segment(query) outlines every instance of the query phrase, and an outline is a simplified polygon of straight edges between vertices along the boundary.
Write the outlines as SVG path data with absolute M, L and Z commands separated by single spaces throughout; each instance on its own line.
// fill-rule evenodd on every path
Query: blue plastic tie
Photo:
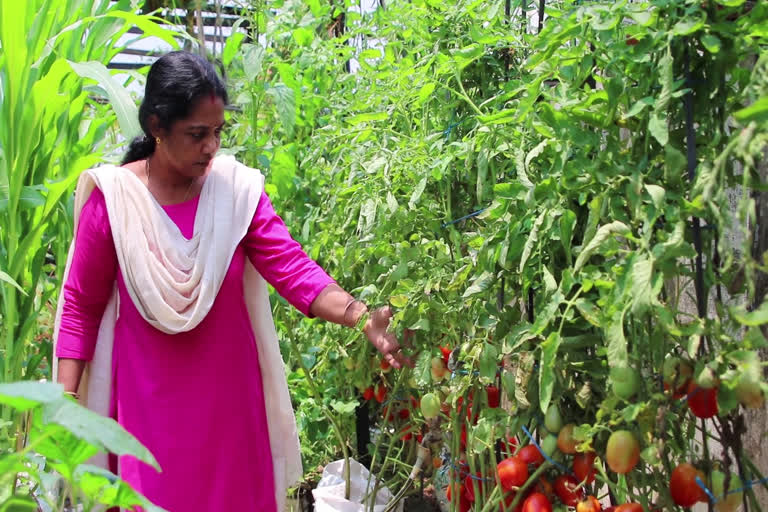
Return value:
M 744 487 L 736 489 L 731 490 L 726 494 L 731 494 L 741 492 L 750 489 L 756 485 L 762 484 L 768 482 L 768 477 L 764 477 L 766 478 L 759 479 L 752 481 L 744 483 Z
M 717 500 L 713 494 L 700 478 L 699 476 L 696 476 L 695 480 L 697 484 L 707 495 L 712 503 L 716 503 L 718 501 Z
M 478 210 L 469 214 L 459 218 L 442 224 L 440 227 L 445 228 L 451 225 L 453 225 L 467 219 L 475 217 L 479 215 L 487 210 L 487 207 L 482 209 Z
M 544 458 L 550 463 L 565 473 L 572 474 L 572 471 L 555 461 L 548 455 L 546 454 L 535 440 L 525 425 L 522 425 L 522 429 L 531 442 L 537 449 Z

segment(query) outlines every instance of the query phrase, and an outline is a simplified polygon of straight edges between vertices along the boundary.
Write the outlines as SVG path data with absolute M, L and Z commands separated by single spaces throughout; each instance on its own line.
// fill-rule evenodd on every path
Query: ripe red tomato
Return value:
M 529 444 L 520 449 L 517 455 L 517 457 L 524 461 L 526 464 L 533 465 L 535 468 L 539 466 L 544 462 L 544 458 L 535 445 Z
M 574 424 L 567 424 L 560 429 L 557 440 L 558 449 L 563 453 L 568 454 L 575 454 L 576 452 L 577 441 L 573 438 L 573 433 L 575 426 Z
M 596 456 L 595 452 L 588 452 L 584 453 L 577 453 L 574 458 L 573 465 L 573 471 L 577 479 L 581 482 L 586 480 L 587 485 L 588 484 L 592 483 L 595 479 L 596 470 L 594 466 Z
M 381 403 L 385 400 L 387 392 L 386 386 L 380 383 L 376 386 L 375 394 L 375 398 L 377 402 Z
M 554 491 L 557 496 L 566 506 L 575 507 L 584 495 L 583 487 L 575 490 L 578 487 L 579 483 L 573 476 L 567 475 L 559 475 L 556 479 L 554 485 Z
M 524 502 L 522 512 L 552 512 L 552 505 L 545 495 L 534 491 Z
M 408 419 L 410 415 L 410 410 L 407 408 L 403 408 L 398 411 L 398 415 L 400 419 Z
M 374 396 L 374 390 L 373 386 L 368 386 L 363 393 L 363 398 L 366 400 L 371 400 Z
M 718 414 L 717 393 L 717 386 L 708 389 L 700 386 L 692 379 L 688 384 L 687 393 L 688 391 L 687 399 L 688 405 L 692 413 L 699 418 L 710 418 Z
M 638 44 L 639 42 L 639 40 L 633 37 L 629 37 L 629 35 L 626 39 L 626 44 L 629 46 L 634 46 Z
M 606 461 L 609 467 L 615 472 L 621 474 L 625 474 L 631 471 L 639 461 L 640 451 L 639 443 L 631 432 L 624 430 L 620 430 L 613 433 L 608 440 L 606 452 Z
M 401 430 L 401 435 L 400 439 L 403 441 L 408 441 L 412 439 L 413 438 L 413 434 L 409 427 L 410 426 L 405 425 Z
M 518 487 L 524 484 L 528 478 L 528 466 L 524 461 L 517 457 L 510 457 L 497 464 L 497 472 L 503 489 L 506 491 L 512 490 L 513 487 Z
M 623 504 L 616 507 L 615 512 L 644 512 L 643 506 L 638 503 L 629 503 L 627 504 Z
M 578 503 L 576 507 L 576 512 L 599 512 L 603 509 L 600 503 L 594 496 L 589 495 L 583 500 Z
M 439 348 L 441 352 L 443 361 L 446 365 L 448 364 L 451 352 L 451 348 L 444 346 L 440 346 Z
M 486 388 L 487 399 L 489 408 L 498 408 L 500 404 L 500 391 L 498 387 L 491 385 Z
M 380 368 L 384 373 L 388 372 L 391 368 L 391 366 L 388 361 L 384 360 L 386 359 L 381 359 L 380 364 Z
M 678 505 L 684 507 L 690 507 L 700 501 L 706 501 L 707 497 L 702 488 L 697 484 L 696 479 L 697 475 L 704 482 L 706 477 L 692 465 L 688 463 L 682 463 L 675 468 L 672 473 L 670 479 L 670 491 L 673 501 Z

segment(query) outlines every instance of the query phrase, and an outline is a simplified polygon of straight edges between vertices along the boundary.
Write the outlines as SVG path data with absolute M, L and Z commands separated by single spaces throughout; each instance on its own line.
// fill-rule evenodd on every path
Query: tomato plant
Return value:
M 276 307 L 275 319 L 284 347 L 299 347 L 286 358 L 295 390 L 307 376 L 294 368 L 302 360 L 324 394 L 323 399 L 295 401 L 307 458 L 332 460 L 335 447 L 327 438 L 317 408 L 330 408 L 351 436 L 363 412 L 354 383 L 387 382 L 389 400 L 435 392 L 444 413 L 427 422 L 440 431 L 444 453 L 453 468 L 462 459 L 485 475 L 492 472 L 496 446 L 507 457 L 507 438 L 535 438 L 556 463 L 575 468 L 578 449 L 591 449 L 612 468 L 606 485 L 615 496 L 654 496 L 653 508 L 671 509 L 669 461 L 706 459 L 735 471 L 735 461 L 744 461 L 740 480 L 759 479 L 747 449 L 735 442 L 751 406 L 760 405 L 766 390 L 759 348 L 764 346 L 762 300 L 752 278 L 764 264 L 742 234 L 754 233 L 753 202 L 759 195 L 764 127 L 761 98 L 766 95 L 765 6 L 719 2 L 704 8 L 692 1 L 586 2 L 546 0 L 541 22 L 503 9 L 504 2 L 418 2 L 385 2 L 371 13 L 315 1 L 265 9 L 250 25 L 266 43 L 262 50 L 250 41 L 236 51 L 227 75 L 239 97 L 229 144 L 242 159 L 265 170 L 267 192 L 299 241 L 339 282 L 369 304 L 389 304 L 393 309 L 392 332 L 405 338 L 417 366 L 404 374 L 361 363 L 345 372 L 339 360 L 369 361 L 374 353 L 357 332 L 306 320 L 288 308 Z M 414 464 L 414 450 L 396 451 L 400 417 L 392 424 L 375 424 L 372 470 L 397 488 L 407 481 L 407 472 L 394 469 Z M 704 373 L 719 383 L 713 429 L 701 432 L 700 420 L 687 411 L 687 381 Z M 638 467 L 634 442 L 616 451 L 609 432 L 630 428 L 644 459 Z M 371 400 L 367 419 L 379 422 L 381 405 Z M 444 489 L 445 471 L 425 475 Z M 707 457 L 692 450 L 708 443 Z M 343 25 L 345 34 L 325 37 Z M 613 470 L 633 472 L 618 479 Z M 554 480 L 553 467 L 541 471 Z

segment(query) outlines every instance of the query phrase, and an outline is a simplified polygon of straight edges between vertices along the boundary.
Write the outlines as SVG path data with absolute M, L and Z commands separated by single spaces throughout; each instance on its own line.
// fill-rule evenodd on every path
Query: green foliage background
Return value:
M 511 2 L 512 16 L 505 16 L 504 2 L 387 2 L 372 13 L 324 2 L 268 2 L 253 26 L 267 46 L 231 43 L 224 53 L 231 85 L 244 112 L 233 117 L 230 146 L 240 157 L 267 172 L 272 198 L 296 237 L 341 284 L 371 304 L 391 304 L 396 310 L 396 330 L 413 329 L 418 364 L 394 399 L 440 388 L 449 402 L 497 379 L 496 364 L 505 364 L 499 378 L 515 414 L 485 409 L 477 427 L 468 429 L 480 458 L 494 431 L 538 425 L 550 403 L 557 403 L 585 446 L 602 451 L 611 429 L 629 427 L 643 442 L 646 476 L 611 488 L 623 496 L 660 483 L 678 460 L 699 459 L 711 466 L 707 447 L 693 439 L 696 421 L 661 391 L 663 360 L 675 354 L 694 363 L 697 378 L 720 380 L 720 410 L 726 430 L 741 414 L 735 391 L 742 379 L 761 381 L 762 369 L 756 349 L 766 344 L 759 327 L 768 321 L 768 305 L 755 295 L 754 277 L 767 263 L 752 256 L 755 193 L 763 188 L 756 168 L 765 146 L 768 115 L 765 44 L 768 12 L 763 4 L 740 1 L 547 2 L 543 29 L 520 13 L 520 2 Z M 312 462 L 336 455 L 329 450 L 317 399 L 351 421 L 351 408 L 367 385 L 394 381 L 393 374 L 382 374 L 362 337 L 331 325 L 302 320 L 286 306 L 275 310 L 283 340 L 294 344 L 323 392 L 319 398 L 304 390 L 300 368 L 292 376 L 306 457 Z M 461 348 L 462 369 L 447 383 L 433 383 L 428 369 L 439 345 Z M 630 366 L 644 377 L 638 400 L 628 403 L 611 394 L 609 369 Z M 696 311 L 696 236 L 701 236 L 703 317 Z M 689 99 L 696 153 L 689 161 L 685 104 Z M 347 30 L 342 37 L 328 38 L 329 28 L 343 11 Z M 400 426 L 380 424 L 397 445 Z M 354 56 L 360 70 L 348 73 L 345 64 Z M 734 450 L 723 462 L 728 466 L 741 456 Z M 689 178 L 688 161 L 695 163 L 694 178 Z M 480 209 L 480 215 L 452 222 Z
M 457 401 L 473 401 L 480 420 L 467 428 L 467 463 L 472 471 L 493 466 L 496 437 L 520 434 L 523 426 L 543 437 L 543 414 L 553 403 L 575 428 L 580 445 L 603 454 L 611 430 L 629 428 L 641 442 L 644 462 L 630 478 L 600 474 L 616 498 L 644 502 L 658 491 L 658 506 L 672 508 L 665 490 L 671 467 L 690 460 L 709 470 L 718 463 L 738 471 L 745 482 L 761 476 L 741 446 L 744 423 L 739 391 L 745 383 L 766 392 L 759 349 L 765 347 L 768 304 L 755 290 L 756 276 L 768 267 L 765 257 L 754 253 L 756 195 L 766 190 L 758 172 L 768 140 L 768 5 L 744 0 L 548 1 L 542 25 L 528 1 L 494 1 L 442 0 L 386 1 L 370 13 L 351 0 L 255 1 L 242 13 L 249 33 L 230 37 L 221 58 L 235 107 L 224 148 L 267 174 L 269 194 L 297 240 L 346 288 L 371 305 L 390 304 L 396 311 L 393 328 L 408 341 L 417 363 L 413 371 L 383 373 L 369 343 L 353 330 L 305 319 L 276 296 L 275 317 L 282 342 L 308 471 L 340 455 L 328 414 L 349 442 L 354 436 L 353 413 L 368 385 L 387 385 L 389 397 L 371 413 L 376 422 L 373 468 L 396 489 L 410 472 L 415 441 L 401 442 L 400 431 L 425 426 L 415 410 L 408 419 L 386 417 L 426 391 L 437 391 L 452 407 L 445 430 L 459 433 L 464 422 Z M 130 134 L 132 108 L 102 66 L 120 49 L 116 39 L 133 23 L 158 36 L 171 37 L 130 12 L 138 2 L 0 2 L 0 116 L 0 260 L 2 381 L 36 377 L 50 356 L 48 312 L 60 279 L 71 228 L 65 200 L 79 171 L 93 164 L 111 144 L 115 120 Z M 719 383 L 719 419 L 705 426 L 662 390 L 660 369 L 672 355 L 691 362 L 699 383 Z M 611 369 L 631 367 L 642 375 L 641 391 L 629 402 L 612 393 Z M 451 379 L 436 382 L 429 371 L 440 345 L 454 349 Z M 483 408 L 483 388 L 494 382 L 504 391 L 504 409 Z M 447 459 L 456 464 L 461 456 L 459 435 L 449 437 Z M 727 448 L 720 461 L 713 461 L 707 442 L 714 438 Z M 91 98 L 91 94 L 110 97 L 117 116 Z M 35 16 L 56 4 L 58 17 Z M 438 484 L 451 474 L 441 469 L 435 474 Z M 85 34 L 84 18 L 97 27 Z

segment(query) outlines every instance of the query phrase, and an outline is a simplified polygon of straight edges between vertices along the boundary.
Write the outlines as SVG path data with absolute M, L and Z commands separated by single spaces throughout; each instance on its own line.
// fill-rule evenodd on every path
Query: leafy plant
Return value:
M 126 136 L 134 135 L 138 129 L 133 101 L 104 66 L 124 47 L 119 41 L 133 25 L 143 28 L 145 36 L 155 35 L 175 44 L 170 32 L 159 27 L 147 17 L 134 14 L 135 1 L 87 0 L 13 2 L 4 0 L 0 4 L 0 151 L 0 294 L 2 353 L 0 360 L 0 381 L 8 382 L 36 375 L 39 367 L 51 362 L 50 321 L 51 299 L 60 288 L 72 226 L 67 202 L 80 172 L 100 162 L 116 118 Z M 109 98 L 113 105 L 102 105 L 93 99 L 94 93 Z M 2 407 L 2 419 L 9 420 L 11 411 Z M 97 86 L 85 78 L 98 80 Z
M 53 383 L 25 381 L 0 385 L 0 403 L 22 413 L 29 424 L 29 437 L 24 447 L 13 452 L 4 454 L 0 460 L 0 510 L 37 510 L 40 502 L 46 503 L 49 510 L 58 511 L 70 510 L 76 505 L 87 511 L 98 505 L 125 507 L 142 506 L 145 510 L 158 512 L 162 510 L 149 502 L 111 472 L 86 464 L 93 455 L 102 452 L 133 456 L 159 470 L 159 466 L 148 450 L 113 420 L 103 417 L 80 406 L 65 394 L 61 386 Z
M 765 303 L 755 309 L 754 275 L 766 266 L 752 256 L 753 192 L 761 187 L 756 167 L 766 143 L 766 6 L 740 1 L 547 2 L 543 22 L 520 10 L 527 3 L 511 2 L 508 16 L 503 3 L 426 1 L 392 2 L 370 13 L 316 2 L 272 2 L 266 10 L 266 45 L 233 40 L 225 52 L 243 114 L 234 116 L 230 147 L 249 163 L 267 170 L 269 191 L 294 234 L 335 278 L 371 304 L 388 303 L 397 309 L 393 328 L 408 338 L 419 363 L 398 386 L 393 373 L 384 372 L 361 336 L 332 326 L 302 322 L 287 308 L 275 309 L 281 337 L 295 345 L 325 395 L 324 403 L 357 401 L 366 388 L 390 388 L 376 415 L 379 443 L 371 449 L 381 482 L 402 483 L 415 451 L 400 439 L 403 426 L 417 431 L 430 425 L 416 418 L 389 420 L 389 413 L 429 390 L 442 393 L 450 436 L 448 470 L 436 472 L 436 484 L 495 467 L 498 437 L 539 435 L 545 440 L 544 413 L 557 404 L 579 451 L 595 450 L 602 459 L 612 431 L 627 430 L 640 441 L 641 463 L 624 476 L 599 472 L 596 485 L 608 485 L 612 501 L 672 507 L 667 481 L 675 463 L 694 460 L 706 470 L 721 465 L 734 468 L 745 485 L 761 477 L 740 445 L 744 407 L 763 404 L 766 389 L 758 350 L 764 346 Z M 714 423 L 701 423 L 686 404 L 663 387 L 662 366 L 675 356 L 691 366 L 690 377 L 706 388 L 717 386 L 718 413 Z M 480 396 L 491 383 L 505 391 L 504 409 L 485 407 Z M 451 380 L 442 380 L 439 359 L 438 345 L 448 348 Z M 329 29 L 342 13 L 347 31 L 339 38 Z M 637 389 L 621 390 L 622 375 L 631 374 Z M 709 443 L 722 443 L 724 454 L 714 461 Z M 349 74 L 343 65 L 354 57 L 360 69 Z M 492 498 L 485 507 L 496 507 L 503 496 L 497 490 Z M 749 386 L 756 401 L 736 398 Z M 569 464 L 571 455 L 559 454 L 552 462 Z M 469 402 L 478 421 L 466 420 Z M 298 411 L 321 404 L 302 402 Z M 757 507 L 750 489 L 744 499 Z

